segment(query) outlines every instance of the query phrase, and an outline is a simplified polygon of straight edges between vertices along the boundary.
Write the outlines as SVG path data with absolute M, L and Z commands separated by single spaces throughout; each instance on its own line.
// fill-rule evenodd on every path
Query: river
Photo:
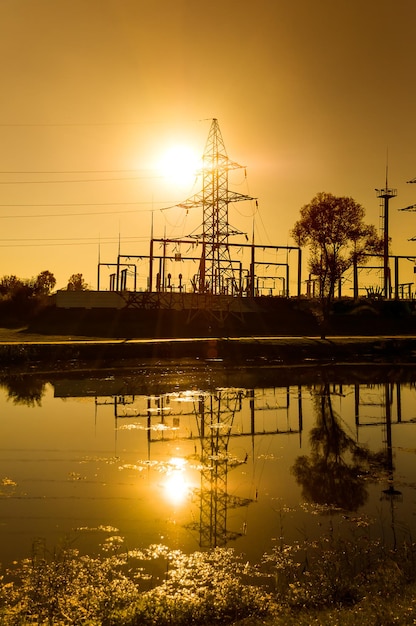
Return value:
M 390 545 L 415 533 L 416 419 L 416 367 L 395 365 L 333 366 L 304 365 L 296 367 L 247 365 L 231 368 L 213 360 L 210 364 L 160 363 L 149 368 L 18 375 L 3 378 L 0 390 L 0 561 L 3 566 L 29 556 L 39 540 L 52 552 L 64 543 L 89 554 L 117 547 L 131 549 L 160 544 L 187 552 L 218 546 L 230 546 L 254 563 L 275 545 L 313 539 L 334 527 L 349 536 L 364 528 Z

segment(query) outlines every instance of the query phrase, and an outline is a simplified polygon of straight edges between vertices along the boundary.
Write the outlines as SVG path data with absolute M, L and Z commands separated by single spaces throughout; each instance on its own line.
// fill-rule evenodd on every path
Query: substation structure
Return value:
M 61 309 L 79 309 L 82 313 L 83 331 L 98 333 L 138 336 L 210 336 L 216 333 L 238 336 L 248 334 L 300 334 L 318 332 L 313 314 L 302 302 L 302 252 L 300 247 L 258 244 L 255 240 L 254 216 L 257 210 L 257 198 L 231 191 L 229 187 L 229 172 L 244 167 L 228 158 L 217 118 L 213 118 L 202 158 L 202 166 L 197 178 L 203 178 L 200 191 L 175 207 L 187 212 L 200 208 L 203 222 L 193 232 L 181 238 L 154 237 L 152 220 L 148 254 L 137 254 L 134 250 L 123 252 L 119 249 L 115 262 L 98 262 L 97 291 L 78 292 L 58 291 L 56 301 L 61 327 L 67 329 L 72 319 Z M 384 252 L 378 257 L 368 258 L 368 264 L 352 267 L 351 276 L 343 276 L 338 288 L 338 299 L 344 295 L 357 300 L 360 296 L 384 299 L 413 299 L 412 282 L 400 282 L 399 265 L 404 260 L 416 261 L 406 256 L 390 256 L 388 249 L 388 204 L 396 192 L 388 187 L 386 176 L 386 187 L 377 191 L 384 215 Z M 247 234 L 232 226 L 229 220 L 229 206 L 242 201 L 254 202 L 252 232 Z M 320 298 L 319 278 L 311 275 L 306 282 L 306 297 Z M 395 280 L 391 279 L 389 263 L 393 260 Z M 374 278 L 383 280 L 383 287 L 374 287 Z M 103 288 L 102 272 L 107 284 Z M 370 285 L 363 284 L 368 277 Z M 55 329 L 60 325 L 55 319 Z M 81 330 L 78 325 L 73 332 Z
M 116 261 L 110 263 L 98 261 L 97 292 L 91 296 L 88 304 L 90 308 L 108 306 L 135 310 L 137 326 L 141 326 L 143 333 L 162 333 L 174 336 L 183 332 L 200 334 L 217 330 L 233 334 L 259 331 L 259 321 L 263 322 L 264 332 L 271 332 L 275 316 L 271 308 L 272 295 L 275 301 L 301 295 L 302 253 L 298 246 L 258 245 L 254 239 L 254 215 L 257 210 L 257 199 L 232 191 L 229 186 L 229 172 L 243 167 L 228 158 L 218 121 L 213 118 L 202 158 L 202 166 L 198 176 L 202 181 L 200 191 L 175 207 L 187 211 L 201 209 L 203 222 L 190 234 L 181 238 L 155 237 L 151 226 L 149 254 L 121 253 L 120 248 Z M 229 223 L 229 206 L 243 200 L 255 203 L 251 237 Z M 76 294 L 71 296 L 59 294 L 58 306 L 82 306 Z M 105 268 L 109 282 L 103 292 L 101 275 Z M 264 299 L 269 301 L 265 309 Z M 266 311 L 266 317 L 259 318 Z M 267 315 L 271 321 L 265 322 Z
M 109 277 L 109 291 L 158 292 L 222 295 L 243 297 L 272 296 L 290 297 L 290 295 L 301 296 L 302 252 L 299 247 L 290 246 L 259 245 L 244 243 L 226 243 L 229 254 L 229 271 L 214 273 L 215 292 L 211 288 L 212 281 L 207 280 L 203 268 L 206 262 L 206 246 L 193 239 L 151 238 L 149 255 L 118 254 L 116 263 L 99 262 L 97 284 L 100 292 L 101 284 L 101 268 L 115 268 Z M 295 272 L 295 294 L 290 294 L 291 274 L 291 264 Z M 181 250 L 185 245 L 188 251 L 184 255 Z M 294 252 L 296 258 L 292 262 Z M 197 255 L 199 249 L 201 253 Z
M 377 296 L 373 278 L 369 285 L 364 285 L 362 275 L 364 272 L 368 276 L 376 274 L 376 281 L 382 279 L 383 286 L 379 291 L 380 298 L 389 299 L 412 299 L 412 290 L 414 283 L 413 281 L 401 282 L 400 277 L 400 267 L 404 262 L 408 261 L 413 264 L 413 271 L 416 272 L 416 258 L 408 255 L 398 255 L 385 254 L 381 255 L 366 255 L 369 259 L 369 263 L 364 265 L 353 264 L 353 296 L 355 300 L 359 298 L 360 292 L 365 291 L 367 296 Z M 393 277 L 390 266 L 391 262 L 393 266 Z
M 192 307 L 210 308 L 216 296 L 231 298 L 252 298 L 270 296 L 287 298 L 302 296 L 302 252 L 298 246 L 259 245 L 254 242 L 254 218 L 251 238 L 230 224 L 228 210 L 230 204 L 248 200 L 257 203 L 256 198 L 230 191 L 228 176 L 230 171 L 245 167 L 229 159 L 217 120 L 213 118 L 202 158 L 202 167 L 198 174 L 202 179 L 201 191 L 175 206 L 187 211 L 198 208 L 202 210 L 202 223 L 198 231 L 183 238 L 156 238 L 151 231 L 149 254 L 119 253 L 115 262 L 98 262 L 97 289 L 102 289 L 102 269 L 107 271 L 105 290 L 122 293 L 130 292 L 128 303 L 136 308 L 163 307 L 166 299 L 163 294 L 194 294 Z M 415 263 L 414 257 L 389 255 L 389 201 L 397 195 L 397 190 L 388 187 L 387 172 L 385 188 L 376 190 L 382 211 L 384 244 L 383 254 L 374 257 L 373 265 L 353 266 L 352 286 L 345 292 L 348 279 L 343 278 L 338 287 L 338 296 L 347 295 L 357 299 L 362 291 L 371 296 L 375 294 L 385 299 L 411 299 L 413 282 L 400 282 L 399 261 L 406 259 Z M 306 282 L 306 297 L 319 297 L 318 278 L 310 275 Z M 168 302 L 175 300 L 175 308 L 185 307 L 183 298 L 171 297 Z M 230 239 L 243 235 L 246 243 L 236 243 Z M 372 284 L 363 285 L 363 275 L 370 277 Z M 393 258 L 394 280 L 391 275 L 390 262 Z M 382 287 L 374 286 L 374 275 L 376 283 L 382 282 Z M 415 205 L 403 210 L 414 210 Z
M 306 283 L 306 297 L 313 298 L 319 296 L 318 278 L 310 274 L 306 281 L 302 281 L 302 250 L 297 247 L 230 243 L 228 248 L 236 250 L 235 258 L 231 256 L 231 263 L 235 272 L 234 280 L 223 283 L 220 295 L 239 297 L 252 297 L 268 296 L 288 298 L 302 296 L 302 283 Z M 118 254 L 116 263 L 98 263 L 98 292 L 101 288 L 101 269 L 115 268 L 109 275 L 108 291 L 131 292 L 138 294 L 144 291 L 155 294 L 171 293 L 181 293 L 206 294 L 211 292 L 198 290 L 198 272 L 187 280 L 184 268 L 194 266 L 201 263 L 201 256 L 178 253 L 178 246 L 186 245 L 197 252 L 199 244 L 193 240 L 182 239 L 153 238 L 150 243 L 151 251 L 149 255 Z M 388 299 L 412 299 L 414 281 L 401 281 L 402 265 L 410 261 L 416 274 L 416 258 L 408 255 L 389 255 L 366 255 L 370 261 L 362 266 L 354 262 L 352 270 L 352 286 L 347 288 L 342 279 L 338 284 L 337 297 L 351 296 L 356 300 L 361 295 L 372 296 L 377 292 L 377 284 L 383 283 L 379 291 L 381 297 Z M 247 265 L 243 265 L 247 254 L 251 255 Z M 265 253 L 269 255 L 269 260 L 262 260 Z M 140 300 L 140 296 L 134 298 L 136 305 Z M 294 290 L 290 289 L 291 284 L 296 286 Z M 149 298 L 142 297 L 143 302 Z
M 251 297 L 262 295 L 289 297 L 291 251 L 297 251 L 296 296 L 301 294 L 301 248 L 290 246 L 254 245 L 254 214 L 251 244 L 247 234 L 232 226 L 229 221 L 229 205 L 243 201 L 255 202 L 257 211 L 257 200 L 253 197 L 232 191 L 229 187 L 229 172 L 244 167 L 228 158 L 225 146 L 217 119 L 213 118 L 202 158 L 202 167 L 198 174 L 202 179 L 201 191 L 176 206 L 186 211 L 197 209 L 202 210 L 202 223 L 197 231 L 181 239 L 155 238 L 151 232 L 149 255 L 119 254 L 115 263 L 98 263 L 97 290 L 101 290 L 101 271 L 103 267 L 114 268 L 110 275 L 109 290 L 121 292 L 176 293 L 188 293 L 214 296 Z M 234 243 L 230 239 L 243 236 L 245 243 Z M 135 301 L 139 307 L 140 297 Z

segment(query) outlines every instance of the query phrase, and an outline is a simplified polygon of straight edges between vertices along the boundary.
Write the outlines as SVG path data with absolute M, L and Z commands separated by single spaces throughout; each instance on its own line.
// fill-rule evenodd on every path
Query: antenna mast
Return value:
M 384 298 L 388 300 L 391 296 L 391 284 L 389 264 L 389 200 L 397 195 L 397 189 L 389 188 L 388 185 L 388 162 L 386 168 L 386 181 L 384 189 L 376 189 L 377 197 L 380 198 L 380 203 L 382 211 L 383 223 L 383 282 Z

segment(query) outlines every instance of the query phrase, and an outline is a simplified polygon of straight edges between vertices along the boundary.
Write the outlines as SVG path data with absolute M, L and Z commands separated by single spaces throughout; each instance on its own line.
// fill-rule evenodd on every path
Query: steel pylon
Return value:
M 241 404 L 242 394 L 240 390 L 229 390 L 218 390 L 214 397 L 213 393 L 208 400 L 203 396 L 199 399 L 197 412 L 199 433 L 201 444 L 201 454 L 200 523 L 199 527 L 200 535 L 200 547 L 211 548 L 226 545 L 228 541 L 235 539 L 241 534 L 227 529 L 227 513 L 229 507 L 248 505 L 248 500 L 243 501 L 229 495 L 227 490 L 228 474 L 229 470 L 241 463 L 230 458 L 228 448 L 235 413 L 241 410 Z
M 232 262 L 228 245 L 229 236 L 243 234 L 241 231 L 230 226 L 228 218 L 228 207 L 230 203 L 255 199 L 251 197 L 231 191 L 228 186 L 228 171 L 244 167 L 228 158 L 225 146 L 219 126 L 218 120 L 213 118 L 202 158 L 202 190 L 178 206 L 188 209 L 202 206 L 203 214 L 202 232 L 192 236 L 202 243 L 202 249 L 198 273 L 194 281 L 194 288 L 196 292 L 216 294 L 238 294 L 240 287 L 236 272 Z

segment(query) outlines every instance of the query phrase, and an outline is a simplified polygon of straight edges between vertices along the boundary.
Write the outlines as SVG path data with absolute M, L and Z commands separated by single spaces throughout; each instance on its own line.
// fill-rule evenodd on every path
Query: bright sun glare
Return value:
M 191 186 L 194 182 L 201 165 L 201 159 L 190 146 L 182 145 L 178 144 L 170 147 L 164 153 L 160 159 L 159 165 L 159 169 L 163 177 L 170 182 L 182 187 L 187 186 Z
M 172 503 L 178 505 L 185 501 L 189 492 L 190 487 L 186 477 L 185 469 L 186 463 L 185 459 L 177 458 L 172 458 L 169 463 L 170 467 L 164 486 L 166 497 Z

